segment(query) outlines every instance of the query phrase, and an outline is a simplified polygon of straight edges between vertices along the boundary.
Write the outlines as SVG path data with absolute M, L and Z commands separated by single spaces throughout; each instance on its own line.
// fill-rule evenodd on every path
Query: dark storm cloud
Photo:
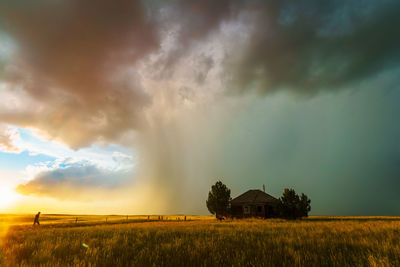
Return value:
M 246 45 L 226 56 L 224 68 L 227 82 L 225 86 L 228 91 L 243 91 L 253 90 L 264 93 L 284 89 L 308 94 L 327 89 L 336 90 L 392 67 L 396 65 L 400 57 L 400 34 L 397 26 L 400 22 L 399 14 L 400 2 L 389 0 L 379 2 L 367 0 L 361 1 L 266 1 L 256 0 L 242 1 L 230 0 L 228 1 L 186 1 L 152 2 L 167 8 L 166 15 L 156 18 L 158 26 L 162 32 L 169 32 L 174 25 L 180 25 L 176 34 L 178 41 L 174 47 L 160 59 L 156 67 L 161 69 L 162 77 L 169 77 L 179 59 L 186 55 L 187 49 L 192 45 L 203 40 L 212 33 L 216 33 L 221 30 L 221 24 L 239 20 L 241 14 L 247 13 L 248 17 L 242 22 L 249 25 L 248 40 Z M 238 43 L 241 36 L 238 32 Z
M 158 75 L 155 75 L 155 78 L 169 78 L 172 74 L 176 64 L 178 64 L 180 59 L 185 56 L 187 51 L 191 48 L 192 45 L 202 41 L 210 34 L 218 30 L 221 23 L 237 15 L 239 10 L 237 4 L 230 0 L 221 0 L 217 1 L 211 0 L 173 0 L 169 1 L 147 1 L 146 3 L 152 10 L 160 8 L 160 16 L 154 17 L 155 20 L 161 33 L 168 35 L 173 33 L 176 42 L 173 48 L 172 48 L 160 58 L 154 68 L 158 70 Z M 199 76 L 199 82 L 202 83 L 202 78 Z
M 12 37 L 18 48 L 12 62 L 4 74 L 4 80 L 22 86 L 35 100 L 45 103 L 42 113 L 36 115 L 41 118 L 33 118 L 29 114 L 25 125 L 41 124 L 42 128 L 47 128 L 51 135 L 65 140 L 74 147 L 85 146 L 97 139 L 113 140 L 117 138 L 119 133 L 137 127 L 140 110 L 152 101 L 140 86 L 140 79 L 133 74 L 127 75 L 120 74 L 128 64 L 132 64 L 159 46 L 156 31 L 140 1 L 124 0 L 113 1 L 103 0 L 93 2 L 88 0 L 51 1 L 46 0 L 32 1 L 5 1 L 0 2 L 0 25 L 4 31 Z M 62 136 L 53 130 L 56 126 L 53 116 L 64 122 L 64 130 L 70 132 L 80 128 L 80 133 L 71 138 L 66 135 Z M 10 118 L 10 123 L 20 123 Z M 41 120 L 35 122 L 28 120 Z
M 0 3 L 0 27 L 11 37 L 17 48 L 11 60 L 2 67 L 2 77 L 10 84 L 21 86 L 37 103 L 38 109 L 0 113 L 0 119 L 7 123 L 40 128 L 56 139 L 62 140 L 75 148 L 89 145 L 94 142 L 116 142 L 124 133 L 139 129 L 144 122 L 143 109 L 151 105 L 153 97 L 151 88 L 143 88 L 142 83 L 135 64 L 153 52 L 159 51 L 161 36 L 168 34 L 177 25 L 176 44 L 161 56 L 151 70 L 155 73 L 161 73 L 165 79 L 174 71 L 179 60 L 187 55 L 187 50 L 208 38 L 211 33 L 220 34 L 222 23 L 240 20 L 240 14 L 247 13 L 249 18 L 241 23 L 248 23 L 248 39 L 243 46 L 227 54 L 223 66 L 224 70 L 223 85 L 228 92 L 254 90 L 261 92 L 269 92 L 284 88 L 299 92 L 313 92 L 323 89 L 337 89 L 376 73 L 395 64 L 399 58 L 400 37 L 397 26 L 400 22 L 397 12 L 400 6 L 397 1 L 364 1 L 361 8 L 359 2 L 345 1 L 261 1 L 257 0 L 241 1 L 230 0 L 214 1 L 156 1 L 120 0 L 116 1 L 62 0 L 15 1 L 5 0 Z M 199 67 L 195 72 L 195 81 L 202 86 L 210 69 L 217 65 L 212 59 L 204 55 L 205 59 L 197 58 Z
M 171 20 L 179 19 L 182 28 L 181 33 L 181 42 L 184 43 L 191 41 L 194 39 L 200 39 L 202 38 L 211 31 L 217 29 L 221 21 L 230 17 L 234 14 L 233 3 L 235 1 L 225 0 L 216 1 L 210 0 L 196 0 L 194 1 L 171 1 L 170 4 L 173 10 Z
M 37 1 L 3 1 L 1 14 L 3 27 L 17 42 L 19 48 L 18 56 L 39 75 L 58 81 L 61 89 L 67 87 L 74 92 L 80 92 L 83 86 L 85 96 L 89 96 L 98 91 L 96 87 L 103 80 L 102 76 L 107 75 L 109 71 L 116 67 L 115 63 L 121 64 L 133 61 L 141 57 L 156 47 L 158 42 L 154 30 L 140 1 L 125 0 L 111 1 L 102 0 L 94 2 L 86 0 L 53 1 L 43 0 Z
M 233 78 L 232 86 L 241 92 L 250 89 L 262 92 L 269 92 L 284 88 L 299 92 L 311 93 L 323 89 L 337 89 L 375 74 L 398 63 L 400 56 L 400 36 L 399 32 L 400 18 L 398 14 L 400 7 L 399 1 L 385 1 L 377 3 L 376 1 L 344 1 L 249 1 L 248 7 L 255 16 L 255 26 L 250 36 L 249 46 L 245 48 L 244 54 L 237 60 L 227 61 L 232 65 L 230 69 L 234 73 L 229 73 Z

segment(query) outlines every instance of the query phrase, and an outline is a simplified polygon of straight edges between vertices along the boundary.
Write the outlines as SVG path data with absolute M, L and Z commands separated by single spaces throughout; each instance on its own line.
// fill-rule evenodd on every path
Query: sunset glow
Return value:
M 1 187 L 0 185 L 0 210 L 5 210 L 5 209 L 10 207 L 13 203 L 14 204 L 17 199 L 18 195 L 14 192 L 13 188 Z

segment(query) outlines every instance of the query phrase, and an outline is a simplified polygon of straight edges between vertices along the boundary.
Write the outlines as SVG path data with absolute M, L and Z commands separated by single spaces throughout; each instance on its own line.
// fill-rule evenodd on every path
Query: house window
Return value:
M 258 206 L 257 209 L 258 213 L 261 213 L 262 211 L 262 206 Z
M 249 207 L 248 206 L 244 206 L 244 213 L 247 214 L 249 213 Z

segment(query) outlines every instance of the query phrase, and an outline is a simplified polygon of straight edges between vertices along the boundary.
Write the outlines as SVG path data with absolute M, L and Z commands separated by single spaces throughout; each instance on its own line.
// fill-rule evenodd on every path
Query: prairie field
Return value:
M 188 216 L 184 222 L 184 215 L 168 215 L 159 220 L 159 216 L 91 216 L 69 215 L 42 215 L 40 227 L 32 227 L 32 215 L 10 216 L 0 216 L 1 235 L 0 266 L 192 266 L 400 266 L 400 217 L 332 217 L 316 216 L 301 220 L 293 221 L 274 219 L 255 219 L 218 221 L 210 216 Z

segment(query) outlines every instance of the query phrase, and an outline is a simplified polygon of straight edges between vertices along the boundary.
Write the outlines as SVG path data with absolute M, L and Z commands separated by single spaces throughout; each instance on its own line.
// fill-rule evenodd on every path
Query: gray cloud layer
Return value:
M 253 7 L 256 15 L 256 24 L 250 38 L 249 44 L 244 55 L 233 67 L 236 71 L 233 80 L 236 88 L 240 91 L 251 89 L 263 92 L 273 91 L 279 89 L 288 89 L 298 92 L 312 93 L 324 89 L 337 90 L 346 85 L 357 82 L 387 68 L 397 65 L 400 55 L 400 37 L 398 27 L 400 20 L 398 13 L 400 6 L 399 1 L 385 1 L 379 4 L 373 1 L 363 1 L 362 7 L 358 1 L 268 1 L 260 2 Z
M 396 27 L 400 22 L 397 13 L 400 7 L 399 1 L 384 1 L 378 5 L 373 1 L 365 1 L 363 7 L 351 1 L 322 2 L 318 1 L 192 1 L 142 2 L 137 0 L 99 1 L 78 0 L 58 1 L 1 1 L 1 28 L 12 37 L 18 48 L 11 62 L 4 66 L 3 78 L 12 85 L 19 86 L 42 108 L 32 111 L 22 111 L 0 112 L 0 119 L 7 122 L 27 126 L 38 126 L 54 137 L 64 141 L 76 148 L 89 145 L 94 141 L 118 141 L 123 133 L 138 129 L 146 122 L 142 111 L 152 105 L 153 97 L 152 88 L 142 88 L 142 76 L 137 72 L 138 64 L 160 48 L 162 35 L 169 35 L 172 28 L 177 27 L 175 45 L 153 67 L 171 71 L 180 58 L 185 57 L 189 48 L 204 40 L 212 33 L 218 32 L 223 24 L 246 18 L 241 22 L 249 25 L 245 45 L 234 51 L 227 51 L 223 63 L 223 86 L 226 91 L 248 91 L 269 92 L 281 89 L 289 89 L 299 93 L 311 93 L 326 89 L 336 90 L 395 65 L 399 58 L 400 36 Z M 208 71 L 216 65 L 208 57 L 197 58 L 207 63 L 199 70 L 197 82 L 202 84 Z
M 22 85 L 25 91 L 35 100 L 44 104 L 43 110 L 22 114 L 14 111 L 8 116 L 11 123 L 22 124 L 38 124 L 52 135 L 64 140 L 74 147 L 87 146 L 96 139 L 115 140 L 123 132 L 136 127 L 140 117 L 139 111 L 151 101 L 141 87 L 139 78 L 127 77 L 120 73 L 128 64 L 132 64 L 158 46 L 156 31 L 140 1 L 120 0 L 113 2 L 105 0 L 97 1 L 95 8 L 92 1 L 85 0 L 57 1 L 39 0 L 41 1 L 2 1 L 0 8 L 1 23 L 3 30 L 11 35 L 18 47 L 14 60 L 5 71 L 5 80 L 16 85 Z M 56 114 L 56 120 L 46 114 Z M 63 125 L 57 125 L 57 120 L 63 120 Z M 80 133 L 70 134 L 76 129 L 80 129 Z M 54 130 L 60 127 L 64 130 Z

